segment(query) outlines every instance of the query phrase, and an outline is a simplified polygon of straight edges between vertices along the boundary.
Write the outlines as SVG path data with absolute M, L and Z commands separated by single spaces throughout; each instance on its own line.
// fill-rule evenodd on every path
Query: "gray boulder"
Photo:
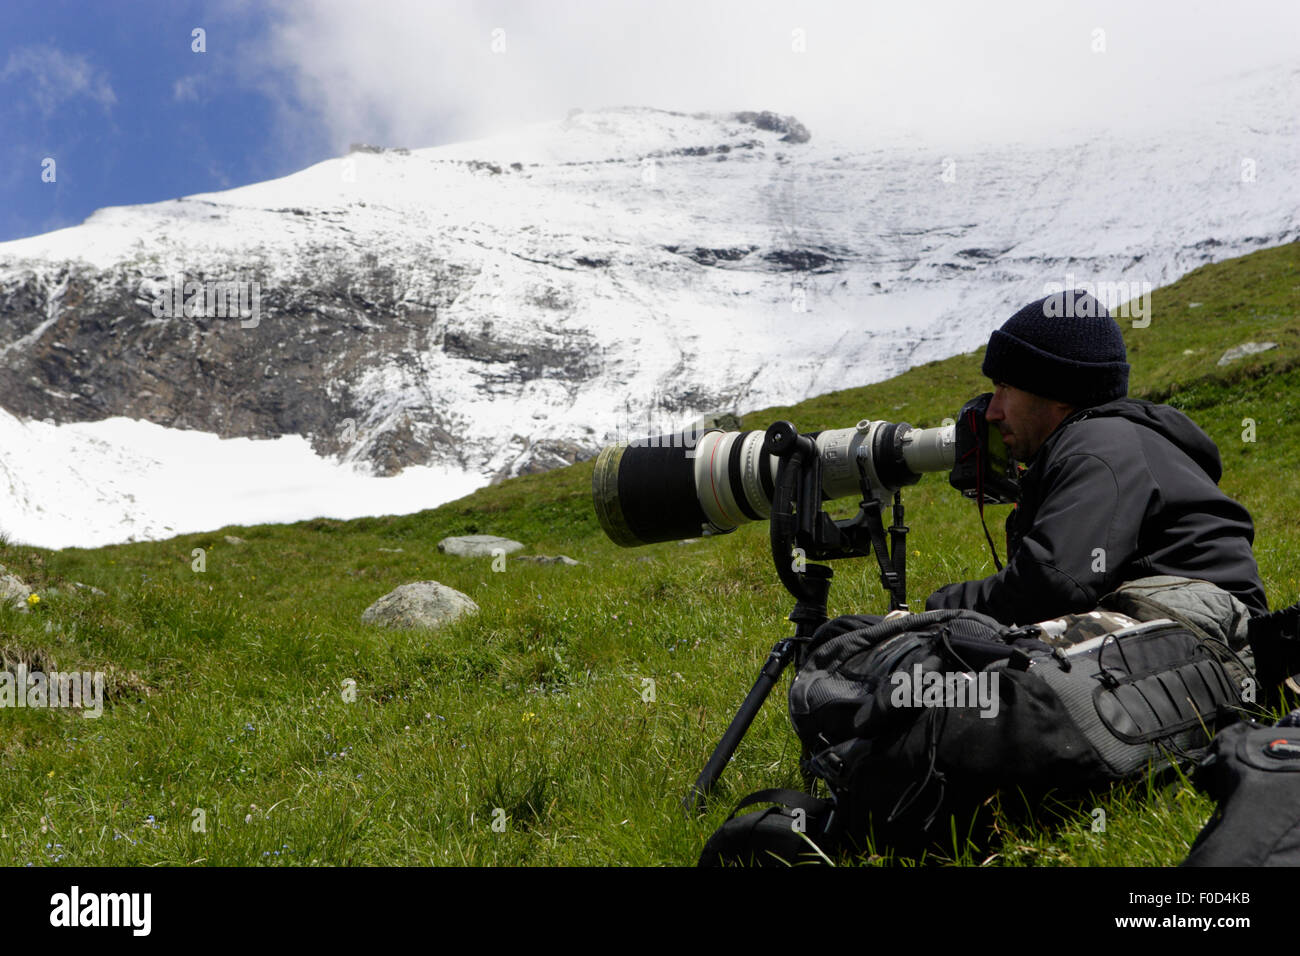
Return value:
M 1220 366 L 1225 366 L 1244 357 L 1278 348 L 1277 343 L 1271 342 L 1247 342 L 1226 351 L 1216 364 Z
M 477 613 L 479 609 L 476 603 L 465 594 L 435 581 L 423 581 L 400 586 L 375 602 L 362 613 L 361 622 L 392 628 L 437 628 L 465 614 Z
M 468 535 L 470 536 L 449 537 L 442 539 L 436 546 L 441 553 L 463 557 L 492 557 L 494 549 L 501 549 L 506 555 L 523 549 L 525 545 L 517 541 L 493 535 Z
M 14 607 L 24 612 L 28 611 L 28 597 L 35 591 L 15 575 L 7 572 L 4 566 L 0 564 L 0 604 L 10 604 Z

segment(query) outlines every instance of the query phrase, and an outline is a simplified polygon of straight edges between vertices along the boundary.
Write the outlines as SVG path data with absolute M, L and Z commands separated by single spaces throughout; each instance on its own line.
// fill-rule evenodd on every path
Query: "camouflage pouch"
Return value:
M 1132 617 L 1114 611 L 1100 610 L 1069 614 L 1047 621 L 1039 622 L 1035 625 L 1041 632 L 1038 639 L 1053 647 L 1068 648 L 1094 638 L 1136 627 L 1142 622 Z
M 1162 575 L 1127 581 L 1101 599 L 1100 608 L 1118 612 L 1145 622 L 1163 618 L 1175 621 L 1213 640 L 1220 641 L 1238 653 L 1248 652 L 1248 626 L 1251 612 L 1232 594 L 1208 581 L 1174 576 Z

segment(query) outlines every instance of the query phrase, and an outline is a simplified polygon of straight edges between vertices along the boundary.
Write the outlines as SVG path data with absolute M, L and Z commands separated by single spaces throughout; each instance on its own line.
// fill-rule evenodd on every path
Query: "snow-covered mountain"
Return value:
M 1259 72 L 1222 85 L 1201 129 L 1163 129 L 1155 119 L 1145 141 L 1087 136 L 1050 146 L 1017 144 L 967 151 L 884 143 L 865 149 L 818 141 L 793 118 L 764 113 L 689 115 L 639 107 L 580 113 L 489 139 L 421 150 L 364 147 L 279 180 L 143 206 L 100 209 L 82 225 L 0 246 L 0 530 L 32 544 L 88 546 L 240 523 L 409 511 L 442 503 L 498 477 L 547 468 L 591 455 L 608 440 L 684 424 L 704 413 L 757 408 L 886 378 L 916 364 L 974 348 L 1016 308 L 1056 285 L 1094 283 L 1111 304 L 1209 263 L 1300 236 L 1300 70 Z M 201 302 L 187 283 L 235 283 L 206 287 Z

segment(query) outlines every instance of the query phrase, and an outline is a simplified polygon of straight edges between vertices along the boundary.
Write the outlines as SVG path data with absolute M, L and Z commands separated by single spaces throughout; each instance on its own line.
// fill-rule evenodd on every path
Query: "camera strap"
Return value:
M 1003 568 L 987 525 L 984 513 L 984 480 L 986 469 L 986 464 L 984 460 L 987 446 L 986 439 L 977 442 L 976 447 L 977 464 L 976 473 L 976 501 L 981 522 L 993 559 L 997 572 L 1001 572 Z M 972 418 L 972 428 L 979 434 L 974 424 L 976 413 L 973 409 L 970 414 Z M 987 430 L 987 423 L 982 426 Z
M 978 499 L 978 508 L 982 527 L 984 531 L 993 559 L 996 569 L 999 573 L 1003 570 L 1003 566 L 996 551 L 996 548 L 987 527 L 983 509 L 983 497 L 981 493 Z

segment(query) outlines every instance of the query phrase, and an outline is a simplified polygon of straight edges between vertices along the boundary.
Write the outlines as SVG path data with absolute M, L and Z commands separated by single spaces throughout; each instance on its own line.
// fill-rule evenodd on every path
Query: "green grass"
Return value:
M 770 699 L 729 767 L 709 813 L 688 818 L 678 806 L 786 624 L 791 601 L 771 570 L 765 526 L 748 526 L 725 538 L 623 550 L 606 541 L 591 510 L 591 462 L 499 484 L 434 510 L 406 516 L 224 529 L 157 542 L 54 551 L 0 542 L 0 561 L 34 587 L 41 599 L 29 614 L 0 609 L 0 644 L 7 656 L 108 673 L 108 705 L 98 721 L 61 711 L 0 710 L 0 865 L 43 865 L 690 864 L 739 796 L 769 786 L 799 786 L 796 739 L 788 726 L 781 689 Z M 1300 245 L 1292 244 L 1199 270 L 1154 294 L 1151 326 L 1124 329 L 1133 367 L 1132 394 L 1180 406 L 1218 442 L 1225 463 L 1224 490 L 1247 505 L 1257 524 L 1256 553 L 1270 603 L 1281 607 L 1300 598 L 1300 547 L 1296 543 L 1300 314 Z M 1143 782 L 1058 811 L 999 812 L 995 845 L 979 852 L 963 835 L 922 862 L 981 864 L 1170 865 L 1183 858 L 1212 805 L 1189 788 Z M 850 425 L 865 416 L 934 426 L 987 386 L 977 353 L 927 364 L 893 380 L 745 415 L 747 428 L 788 417 L 803 430 Z M 915 603 L 943 584 L 993 572 L 975 512 L 936 475 L 909 490 L 909 595 Z M 358 623 L 365 607 L 399 584 L 430 578 L 470 594 L 483 610 L 436 632 L 386 631 Z M 434 546 L 443 536 L 498 533 L 529 543 L 529 553 L 569 553 L 580 567 L 553 567 L 445 557 Z M 885 603 L 873 561 L 837 562 L 830 613 L 880 611 Z M 1219 369 L 1218 355 L 1243 341 L 1269 339 L 1280 348 Z M 194 548 L 205 549 L 206 571 L 191 570 Z M 74 590 L 73 580 L 103 588 L 103 597 Z M 1091 828 L 1098 807 L 1107 815 L 1103 833 Z M 356 681 L 355 701 L 343 699 L 347 680 Z M 1004 510 L 992 509 L 995 541 Z M 1256 440 L 1242 441 L 1250 418 Z

